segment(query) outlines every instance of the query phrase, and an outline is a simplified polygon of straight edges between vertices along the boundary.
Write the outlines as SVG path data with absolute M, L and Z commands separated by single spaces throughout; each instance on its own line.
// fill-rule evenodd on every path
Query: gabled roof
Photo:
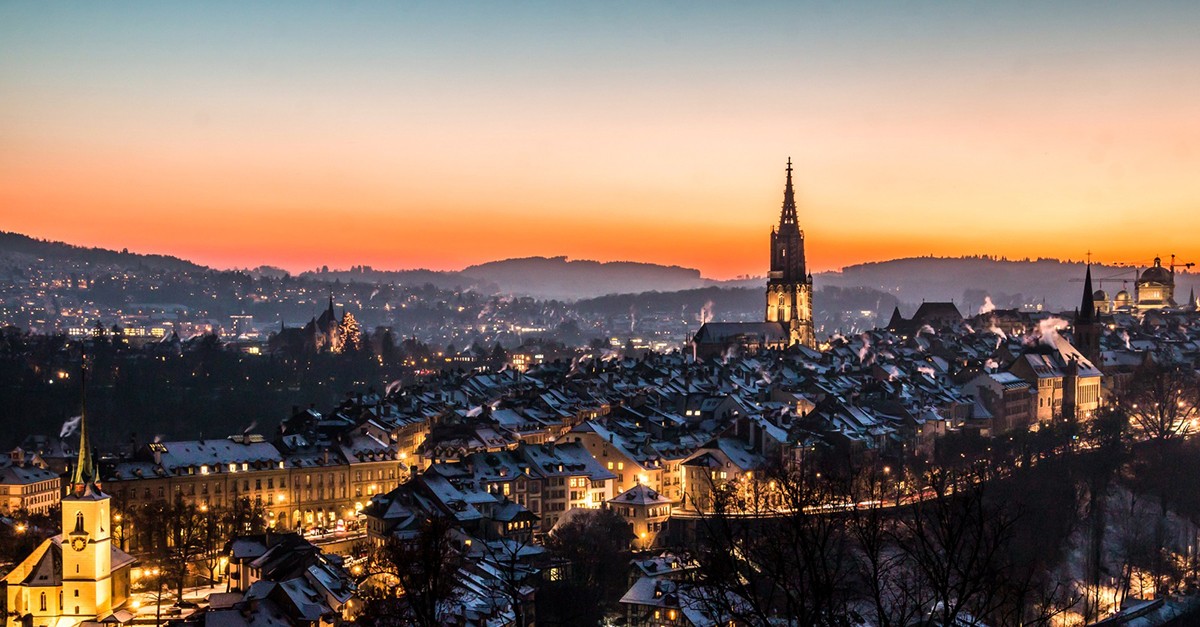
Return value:
M 608 503 L 613 504 L 647 506 L 671 504 L 675 501 L 657 492 L 645 485 L 638 483 L 633 487 L 625 491 L 613 498 L 608 500 Z
M 7 574 L 3 580 L 9 585 L 38 586 L 62 586 L 62 535 L 60 534 L 45 540 L 31 553 Z M 136 561 L 134 557 L 112 545 L 110 552 L 110 572 L 114 572 Z
M 766 342 L 781 342 L 788 339 L 788 334 L 782 323 L 772 322 L 751 323 L 731 322 L 710 322 L 703 325 L 696 334 L 694 340 L 700 344 L 722 344 L 742 339 Z

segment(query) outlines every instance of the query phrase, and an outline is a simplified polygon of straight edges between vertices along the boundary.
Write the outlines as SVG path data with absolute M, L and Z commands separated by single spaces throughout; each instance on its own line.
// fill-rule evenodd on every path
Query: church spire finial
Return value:
M 785 225 L 790 226 L 797 224 L 796 205 L 792 177 L 792 162 L 789 155 L 787 162 L 786 173 L 786 183 L 784 193 L 784 198 L 781 210 L 780 226 L 781 230 Z
M 87 361 L 85 355 L 81 369 L 81 396 L 80 433 L 76 464 L 72 472 L 71 485 L 73 493 L 77 496 L 81 496 L 90 489 L 100 492 L 98 469 L 92 454 L 91 444 L 88 435 L 86 417 L 86 385 Z
M 1089 261 L 1087 265 L 1084 281 L 1082 299 L 1077 318 L 1077 322 L 1084 323 L 1091 323 L 1095 318 L 1095 308 L 1094 295 Z

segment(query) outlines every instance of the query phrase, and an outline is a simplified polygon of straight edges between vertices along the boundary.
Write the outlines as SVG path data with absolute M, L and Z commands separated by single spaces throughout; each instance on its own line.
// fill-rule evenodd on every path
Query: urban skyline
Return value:
M 7 627 L 337 627 L 738 626 L 800 625 L 1042 627 L 1193 624 L 1200 615 L 1200 286 L 1197 262 L 1200 73 L 1200 4 L 1003 3 L 509 4 L 431 3 L 0 3 L 0 485 L 0 609 Z

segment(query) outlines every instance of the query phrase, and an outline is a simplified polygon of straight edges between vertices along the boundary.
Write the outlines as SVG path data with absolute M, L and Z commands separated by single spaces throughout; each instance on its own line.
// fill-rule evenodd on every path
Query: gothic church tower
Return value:
M 798 225 L 792 178 L 792 165 L 789 157 L 786 170 L 787 175 L 779 226 L 771 232 L 771 257 L 766 296 L 766 322 L 780 322 L 788 334 L 788 345 L 802 344 L 811 348 L 815 348 L 815 336 L 812 318 L 812 276 L 807 273 L 804 250 L 804 236 Z

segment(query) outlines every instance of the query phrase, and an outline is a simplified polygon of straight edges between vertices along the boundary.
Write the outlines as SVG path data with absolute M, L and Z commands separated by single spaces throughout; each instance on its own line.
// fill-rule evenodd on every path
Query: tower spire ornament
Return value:
M 101 492 L 97 467 L 92 453 L 92 449 L 87 429 L 86 390 L 87 380 L 87 360 L 85 355 L 81 369 L 81 397 L 80 432 L 76 463 L 73 470 L 70 484 L 73 493 L 77 496 L 83 496 L 86 492 L 93 491 L 97 494 Z
M 797 225 L 797 217 L 795 197 L 792 176 L 792 164 L 790 156 L 787 161 L 786 172 L 786 181 L 780 219 L 780 229 L 782 230 L 785 225 Z

